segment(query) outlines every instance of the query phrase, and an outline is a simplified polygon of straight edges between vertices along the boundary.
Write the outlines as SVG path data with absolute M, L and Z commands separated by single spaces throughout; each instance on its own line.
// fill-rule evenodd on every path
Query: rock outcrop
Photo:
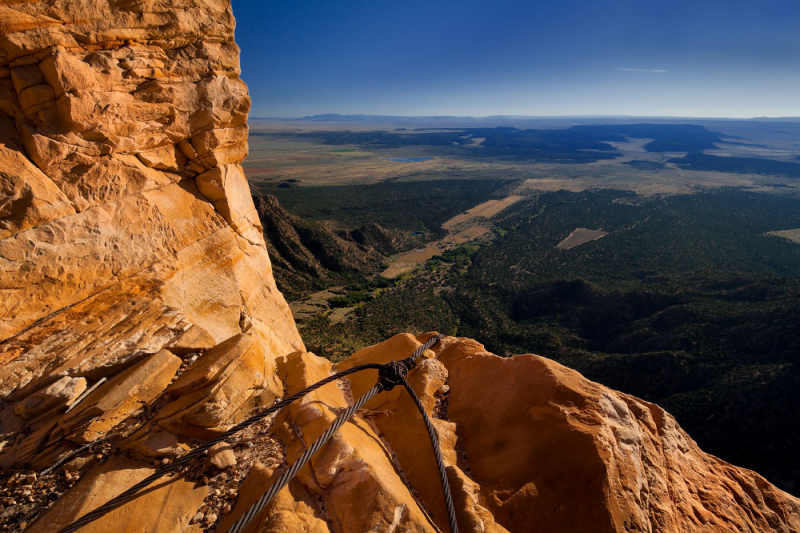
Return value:
M 216 435 L 286 393 L 301 389 L 334 371 L 330 362 L 306 352 L 284 299 L 275 286 L 261 225 L 239 162 L 247 155 L 248 91 L 240 79 L 230 2 L 221 0 L 188 3 L 177 0 L 33 0 L 0 4 L 0 435 L 0 530 L 54 531 L 113 497 L 201 442 Z M 703 453 L 662 408 L 588 381 L 575 372 L 533 354 L 500 359 L 470 339 L 446 338 L 427 353 L 408 377 L 437 429 L 462 532 L 800 532 L 800 502 L 753 473 Z M 337 533 L 358 531 L 425 532 L 448 529 L 441 488 L 421 417 L 402 388 L 379 394 L 327 444 L 254 522 L 247 531 Z M 375 370 L 324 387 L 218 447 L 184 471 L 156 482 L 133 499 L 80 531 L 180 532 L 226 531 L 262 493 L 287 461 L 294 461 L 349 403 L 373 385 Z M 336 368 L 406 357 L 428 337 L 403 334 L 355 354 Z M 63 457 L 63 465 L 44 475 L 36 475 Z M 67 454 L 88 444 L 76 457 Z
M 238 49 L 233 40 L 234 21 L 229 2 L 184 3 L 175 1 L 58 0 L 0 3 L 0 364 L 0 469 L 26 465 L 37 470 L 74 445 L 105 437 L 112 431 L 120 438 L 136 432 L 135 446 L 144 454 L 186 448 L 189 436 L 204 435 L 283 393 L 275 374 L 274 359 L 304 347 L 285 301 L 275 286 L 261 226 L 240 163 L 247 154 L 248 92 L 239 76 Z M 162 416 L 147 429 L 142 425 L 157 403 Z M 204 358 L 183 375 L 182 371 L 202 353 Z
M 333 230 L 320 223 L 291 215 L 282 207 L 274 196 L 268 195 L 256 198 L 256 208 L 264 227 L 264 235 L 274 270 L 273 274 L 279 288 L 292 301 L 335 285 L 345 284 L 355 275 L 378 272 L 390 254 L 410 247 L 409 237 L 398 231 L 387 230 L 374 223 L 352 230 Z

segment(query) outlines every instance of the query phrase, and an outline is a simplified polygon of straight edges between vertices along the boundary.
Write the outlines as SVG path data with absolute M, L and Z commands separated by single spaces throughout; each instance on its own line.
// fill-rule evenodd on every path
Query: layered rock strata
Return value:
M 115 496 L 165 464 L 288 392 L 299 390 L 334 371 L 330 362 L 306 352 L 285 301 L 275 286 L 261 228 L 240 163 L 247 153 L 248 91 L 240 79 L 231 8 L 227 0 L 50 0 L 0 3 L 0 466 L 0 530 L 54 531 Z M 800 531 L 800 502 L 753 473 L 704 454 L 663 409 L 591 382 L 554 362 L 530 354 L 500 359 L 470 339 L 446 338 L 425 356 L 409 378 L 436 426 L 462 531 L 505 532 L 641 531 L 652 532 Z M 448 531 L 442 492 L 422 420 L 401 388 L 377 396 L 325 446 L 247 530 L 255 532 L 304 531 L 319 533 Z M 184 471 L 154 483 L 136 498 L 80 531 L 183 532 L 226 531 L 263 492 L 288 461 L 293 462 L 345 407 L 374 383 L 375 372 L 364 372 L 341 384 L 330 384 L 222 445 Z M 425 338 L 403 334 L 355 354 L 336 368 L 407 357 Z M 35 474 L 84 444 L 100 442 L 45 476 Z

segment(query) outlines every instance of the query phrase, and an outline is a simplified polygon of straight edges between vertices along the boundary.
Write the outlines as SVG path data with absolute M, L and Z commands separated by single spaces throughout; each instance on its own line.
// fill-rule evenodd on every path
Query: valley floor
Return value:
M 385 154 L 409 158 L 427 152 L 401 148 L 385 151 L 332 147 L 306 140 L 300 147 L 316 159 L 289 162 L 277 176 L 250 177 L 255 196 L 270 194 L 290 213 L 299 232 L 298 245 L 327 266 L 298 290 L 299 263 L 286 259 L 277 245 L 276 275 L 280 287 L 291 295 L 293 312 L 309 350 L 335 361 L 402 331 L 431 331 L 480 339 L 490 351 L 503 355 L 535 352 L 577 369 L 592 379 L 667 407 L 704 449 L 726 460 L 755 469 L 786 490 L 797 492 L 800 482 L 800 460 L 795 453 L 800 434 L 800 332 L 800 246 L 795 239 L 800 220 L 797 179 L 769 175 L 687 170 L 667 161 L 675 155 L 644 152 L 645 141 L 620 143 L 623 158 L 579 164 L 530 164 L 504 160 L 433 159 L 390 166 Z M 377 224 L 391 239 L 358 236 L 367 223 Z M 325 241 L 309 237 L 321 230 L 341 240 L 332 254 Z M 379 167 L 365 166 L 349 180 L 344 175 L 380 155 Z

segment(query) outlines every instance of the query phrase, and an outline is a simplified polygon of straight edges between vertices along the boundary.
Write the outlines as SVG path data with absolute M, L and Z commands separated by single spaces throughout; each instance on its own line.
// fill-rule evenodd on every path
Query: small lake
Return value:
M 430 160 L 434 158 L 430 157 L 408 157 L 406 158 L 386 158 L 385 160 L 389 161 L 402 162 L 420 162 Z

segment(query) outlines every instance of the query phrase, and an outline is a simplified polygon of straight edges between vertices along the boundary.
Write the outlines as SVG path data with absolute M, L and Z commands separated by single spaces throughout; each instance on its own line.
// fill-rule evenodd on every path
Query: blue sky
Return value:
M 301 0 L 232 0 L 237 23 L 236 39 L 242 49 L 243 78 L 249 85 L 253 103 L 251 115 L 292 117 L 323 113 L 409 115 L 613 115 L 733 117 L 772 116 L 800 116 L 800 0 L 557 0 L 544 1 L 489 0 L 359 0 L 337 1 Z

